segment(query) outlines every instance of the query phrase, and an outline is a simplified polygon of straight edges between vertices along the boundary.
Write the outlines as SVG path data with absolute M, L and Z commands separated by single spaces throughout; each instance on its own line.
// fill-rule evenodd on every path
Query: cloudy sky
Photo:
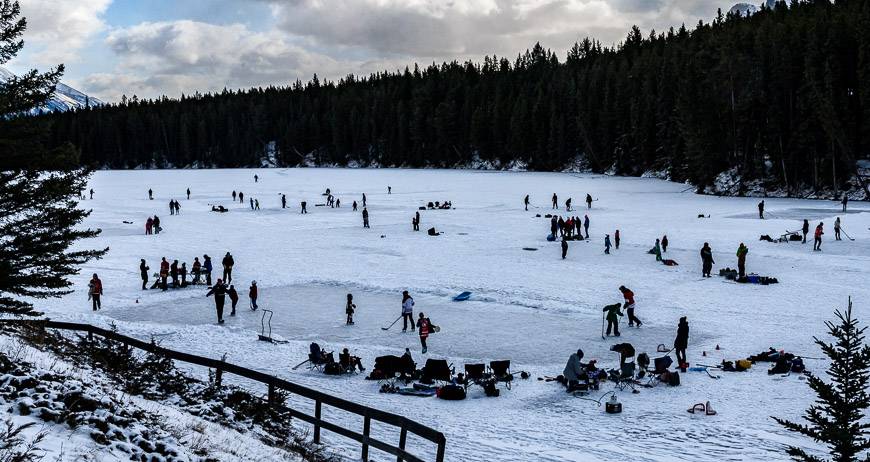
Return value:
M 736 0 L 19 0 L 29 24 L 24 52 L 6 66 L 15 72 L 65 63 L 67 84 L 108 101 L 117 101 L 122 94 L 152 97 L 272 84 L 283 85 L 318 74 L 321 78 L 336 79 L 349 73 L 364 74 L 379 70 L 395 70 L 415 62 L 427 64 L 434 61 L 476 59 L 486 54 L 512 57 L 539 41 L 562 57 L 572 43 L 588 35 L 609 44 L 618 42 L 635 23 L 646 32 L 714 18 L 717 8 L 728 9 Z

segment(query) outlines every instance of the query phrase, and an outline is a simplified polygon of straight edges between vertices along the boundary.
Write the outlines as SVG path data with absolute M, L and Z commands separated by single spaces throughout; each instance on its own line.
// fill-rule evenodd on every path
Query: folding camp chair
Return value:
M 655 369 L 648 371 L 649 375 L 649 380 L 643 385 L 649 388 L 657 386 L 662 381 L 661 376 L 670 372 L 669 368 L 673 363 L 672 358 L 668 355 L 656 358 L 655 357 L 653 364 Z
M 488 376 L 486 373 L 486 366 L 483 364 L 467 364 L 464 366 L 465 370 L 465 379 L 463 384 L 467 390 L 470 385 L 482 385 L 482 382 L 486 380 Z
M 445 382 L 452 382 L 453 371 L 446 360 L 431 359 L 427 359 L 426 363 L 422 370 L 422 375 L 421 382 L 427 384 L 431 384 L 436 381 Z
M 308 370 L 316 370 L 322 373 L 325 366 L 327 364 L 335 362 L 333 352 L 326 352 L 319 347 L 316 343 L 312 343 L 310 347 L 310 352 L 308 356 L 309 359 L 308 364 Z
M 501 360 L 499 361 L 491 361 L 489 365 L 492 377 L 498 382 L 504 382 L 507 389 L 511 390 L 511 384 L 513 380 L 513 376 L 510 371 L 511 360 Z
M 615 387 L 621 391 L 629 388 L 636 393 L 635 385 L 639 384 L 635 378 L 635 371 L 636 367 L 634 362 L 623 364 L 619 370 L 610 370 L 610 379 L 615 383 Z

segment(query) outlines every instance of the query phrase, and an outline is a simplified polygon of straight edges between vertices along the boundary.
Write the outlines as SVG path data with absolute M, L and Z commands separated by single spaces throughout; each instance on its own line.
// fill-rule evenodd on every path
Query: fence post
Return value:
M 445 437 L 444 439 L 443 434 L 438 443 L 438 446 L 436 458 L 436 462 L 443 462 L 445 454 L 445 450 L 446 442 Z
M 370 433 L 371 419 L 367 410 L 364 415 L 363 441 L 362 450 L 362 458 L 363 462 L 368 462 L 368 453 L 369 449 L 368 440 Z
M 316 422 L 314 428 L 314 444 L 320 444 L 320 427 L 319 422 Z M 318 399 L 315 403 L 315 418 L 320 421 L 321 418 L 321 403 Z
M 407 433 L 407 429 L 403 422 L 403 424 L 401 427 L 400 437 L 398 449 L 405 450 L 406 445 Z M 397 456 L 397 462 L 403 462 L 403 456 Z

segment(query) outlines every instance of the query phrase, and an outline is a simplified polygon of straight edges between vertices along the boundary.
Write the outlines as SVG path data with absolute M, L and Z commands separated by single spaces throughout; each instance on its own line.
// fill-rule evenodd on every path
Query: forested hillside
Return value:
M 836 191 L 855 181 L 858 160 L 870 156 L 870 0 L 779 2 L 749 17 L 719 14 L 713 22 L 648 34 L 634 27 L 621 44 L 611 49 L 590 38 L 576 44 L 562 57 L 537 45 L 513 59 L 488 57 L 479 63 L 450 63 L 362 77 L 350 75 L 337 82 L 312 81 L 290 85 L 157 100 L 126 99 L 121 104 L 44 116 L 52 120 L 54 142 L 70 141 L 81 149 L 84 162 L 119 168 L 159 166 L 254 166 L 270 158 L 278 165 L 297 165 L 307 161 L 325 165 L 410 166 L 461 166 L 478 159 L 502 167 L 516 160 L 536 170 L 558 170 L 579 164 L 594 171 L 636 176 L 650 170 L 667 173 L 672 179 L 707 187 L 725 170 L 746 180 L 763 180 L 764 187 L 794 192 L 805 189 Z

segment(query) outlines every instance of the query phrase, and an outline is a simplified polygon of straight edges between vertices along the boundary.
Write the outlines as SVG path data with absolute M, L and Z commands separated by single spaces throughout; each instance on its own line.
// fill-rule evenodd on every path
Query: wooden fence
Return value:
M 369 447 L 374 448 L 396 456 L 398 462 L 424 462 L 424 460 L 408 452 L 406 446 L 408 433 L 418 436 L 437 445 L 435 462 L 443 462 L 445 453 L 446 439 L 443 433 L 404 417 L 355 403 L 260 372 L 223 361 L 172 350 L 141 340 L 88 324 L 42 320 L 0 319 L 1 324 L 21 325 L 75 331 L 86 332 L 89 338 L 96 335 L 145 351 L 157 353 L 174 360 L 214 369 L 218 377 L 223 373 L 229 373 L 265 384 L 268 391 L 267 397 L 270 404 L 279 406 L 275 401 L 277 388 L 314 401 L 314 416 L 282 405 L 279 407 L 294 417 L 313 425 L 313 441 L 319 444 L 321 440 L 321 430 L 324 429 L 358 442 L 362 444 L 362 461 L 368 461 Z M 330 406 L 363 417 L 363 429 L 360 433 L 322 419 L 322 405 Z M 400 429 L 399 445 L 395 446 L 370 436 L 371 420 L 388 424 Z

